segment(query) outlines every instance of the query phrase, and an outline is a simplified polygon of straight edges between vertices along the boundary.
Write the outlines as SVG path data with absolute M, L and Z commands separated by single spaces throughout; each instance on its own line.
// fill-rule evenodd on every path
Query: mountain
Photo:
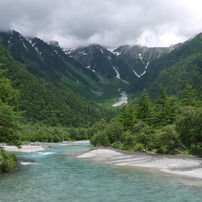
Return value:
M 127 45 L 121 46 L 115 49 L 108 49 L 104 47 L 97 44 L 92 45 L 78 48 L 74 50 L 70 50 L 67 52 L 69 56 L 87 68 L 94 72 L 97 72 L 108 78 L 113 78 L 115 77 L 120 78 L 124 81 L 130 82 L 136 80 L 145 74 L 149 66 L 152 61 L 156 60 L 172 51 L 180 45 L 180 44 L 164 48 L 162 47 L 156 47 L 152 48 L 138 45 L 132 46 Z
M 163 86 L 167 87 L 167 90 L 170 95 L 176 95 L 184 88 L 187 83 L 193 86 L 193 87 L 200 99 L 202 98 L 202 55 L 202 34 L 198 34 L 198 35 L 191 39 L 181 44 L 176 46 L 176 48 L 167 54 L 157 59 L 152 61 L 149 66 L 147 73 L 138 80 L 137 79 L 131 87 L 137 92 L 141 92 L 145 87 L 149 91 L 152 97 L 156 97 L 158 90 L 159 86 Z
M 131 70 L 124 62 L 123 60 L 118 60 L 117 55 L 113 53 L 114 52 L 104 47 L 97 44 L 94 44 L 86 47 L 81 47 L 74 50 L 71 50 L 68 52 L 69 56 L 84 66 L 97 74 L 105 77 L 109 79 L 114 79 L 116 78 L 120 80 L 124 83 L 129 84 L 134 78 L 133 72 Z
M 143 46 L 139 46 L 137 45 L 133 46 L 125 45 L 126 46 L 121 46 L 113 51 L 117 56 L 119 58 L 123 60 L 130 68 L 137 77 L 141 77 L 142 76 L 146 73 L 147 69 L 149 66 L 150 62 L 159 58 L 163 55 L 167 54 L 168 50 L 168 48 L 151 48 Z
M 98 119 L 101 113 L 99 108 L 94 106 L 75 93 L 63 83 L 55 78 L 47 76 L 45 73 L 41 72 L 40 76 L 36 76 L 29 71 L 29 66 L 21 63 L 15 60 L 8 51 L 0 44 L 0 70 L 4 70 L 5 74 L 11 81 L 14 88 L 19 90 L 20 92 L 19 109 L 23 112 L 22 114 L 27 121 L 36 122 L 41 122 L 52 125 L 75 126 L 88 125 Z
M 99 80 L 98 77 L 89 70 L 85 68 L 81 65 L 66 55 L 64 51 L 58 45 L 54 47 L 53 43 L 48 44 L 38 38 L 26 38 L 19 33 L 15 31 L 11 31 L 7 32 L 0 32 L 0 41 L 10 52 L 15 59 L 20 62 L 28 65 L 28 70 L 38 78 L 44 79 L 42 78 L 47 77 L 53 80 L 58 80 L 64 83 L 74 91 L 85 95 L 89 93 L 92 94 L 89 90 L 89 88 L 95 89 Z
M 201 91 L 199 84 L 197 87 L 196 80 L 200 85 L 201 65 L 201 61 L 200 56 L 201 50 L 201 34 L 183 43 L 177 44 L 166 48 L 160 47 L 146 47 L 137 45 L 131 46 L 127 45 L 121 46 L 115 49 L 110 49 L 97 44 L 93 44 L 85 47 L 80 47 L 74 50 L 69 50 L 61 48 L 58 42 L 54 41 L 47 43 L 38 38 L 28 38 L 15 31 L 0 32 L 0 41 L 9 51 L 16 61 L 25 64 L 26 71 L 36 78 L 40 82 L 48 82 L 55 87 L 61 89 L 68 89 L 78 96 L 82 96 L 84 100 L 92 101 L 92 103 L 109 102 L 109 100 L 119 96 L 119 88 L 134 95 L 138 95 L 146 87 L 152 97 L 156 97 L 159 86 L 163 85 L 168 87 L 169 94 L 175 95 L 184 87 L 186 83 L 193 85 L 199 95 Z
M 111 64 L 106 58 L 106 53 L 108 58 L 114 56 L 111 52 L 105 49 L 100 49 L 101 55 L 97 51 L 99 47 L 94 47 L 96 54 L 93 54 L 90 58 L 90 54 L 88 54 L 88 61 L 93 61 L 87 66 L 86 61 L 82 62 L 73 58 L 69 53 L 69 51 L 63 49 L 59 46 L 58 42 L 52 41 L 48 44 L 38 38 L 28 38 L 23 36 L 19 33 L 13 30 L 8 32 L 0 32 L 0 41 L 9 51 L 14 58 L 18 61 L 27 65 L 28 71 L 38 78 L 43 80 L 46 76 L 53 81 L 59 81 L 77 93 L 88 99 L 93 100 L 108 99 L 118 95 L 118 89 L 127 87 L 128 82 L 121 78 L 118 67 Z M 125 77 L 124 78 L 131 81 L 132 79 L 131 75 L 124 66 L 121 65 L 120 68 L 122 68 L 120 72 L 124 72 Z M 88 67 L 92 64 L 92 68 Z

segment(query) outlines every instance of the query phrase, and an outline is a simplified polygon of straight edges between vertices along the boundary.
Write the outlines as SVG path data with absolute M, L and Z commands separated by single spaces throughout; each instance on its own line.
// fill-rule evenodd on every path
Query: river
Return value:
M 0 176 L 0 202 L 7 202 L 72 202 L 155 202 L 197 202 L 201 201 L 202 197 L 201 189 L 195 188 L 168 176 L 159 174 L 158 172 L 149 172 L 145 170 L 132 168 L 112 166 L 96 162 L 75 158 L 79 155 L 89 150 L 90 146 L 88 143 L 80 143 L 75 145 L 68 145 L 64 146 L 55 145 L 49 150 L 41 152 L 28 154 L 18 154 L 19 161 L 19 165 L 14 172 Z

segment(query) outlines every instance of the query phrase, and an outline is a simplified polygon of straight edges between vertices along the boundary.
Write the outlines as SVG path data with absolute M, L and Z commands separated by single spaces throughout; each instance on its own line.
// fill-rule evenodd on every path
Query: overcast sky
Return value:
M 202 31 L 202 0 L 0 0 L 0 30 L 14 29 L 24 35 L 32 36 L 36 36 L 46 41 L 55 40 L 59 42 L 62 47 L 71 48 L 96 43 L 109 47 L 114 48 L 124 44 L 137 44 L 149 46 L 167 46 L 184 41 L 194 36 Z

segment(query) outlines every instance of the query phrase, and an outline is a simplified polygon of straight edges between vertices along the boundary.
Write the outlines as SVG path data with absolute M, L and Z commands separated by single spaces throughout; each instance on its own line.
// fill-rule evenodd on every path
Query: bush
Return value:
M 93 136 L 90 140 L 90 143 L 95 146 L 108 146 L 109 144 L 109 139 L 105 131 L 99 131 L 98 133 Z
M 122 144 L 123 142 L 123 149 L 129 150 L 133 150 L 134 146 L 136 143 L 136 138 L 134 134 L 130 131 L 127 131 L 125 132 L 121 135 L 121 139 L 120 137 Z
M 134 151 L 145 151 L 145 146 L 141 143 L 137 143 L 134 147 Z
M 123 149 L 123 144 L 119 141 L 115 141 L 117 142 L 114 142 L 111 146 L 118 149 Z
M 175 125 L 168 125 L 162 128 L 162 129 L 157 131 L 155 139 L 156 145 L 155 145 L 157 149 L 157 153 L 163 153 L 168 154 L 166 153 L 174 154 L 176 153 L 176 149 L 180 147 L 178 139 L 179 138 L 179 134 L 177 133 L 175 129 Z
M 2 150 L 0 150 L 0 173 L 2 172 L 6 172 L 11 171 L 16 164 L 16 156 L 13 154 L 9 154 Z

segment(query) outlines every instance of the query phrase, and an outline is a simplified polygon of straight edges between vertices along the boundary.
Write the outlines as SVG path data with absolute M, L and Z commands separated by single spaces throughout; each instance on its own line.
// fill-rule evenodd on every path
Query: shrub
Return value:
M 16 164 L 16 156 L 13 154 L 9 154 L 2 150 L 0 150 L 0 173 L 2 172 L 6 172 L 11 171 Z
M 109 139 L 105 131 L 99 131 L 98 133 L 93 136 L 90 140 L 90 143 L 95 146 L 108 146 L 109 144 Z

